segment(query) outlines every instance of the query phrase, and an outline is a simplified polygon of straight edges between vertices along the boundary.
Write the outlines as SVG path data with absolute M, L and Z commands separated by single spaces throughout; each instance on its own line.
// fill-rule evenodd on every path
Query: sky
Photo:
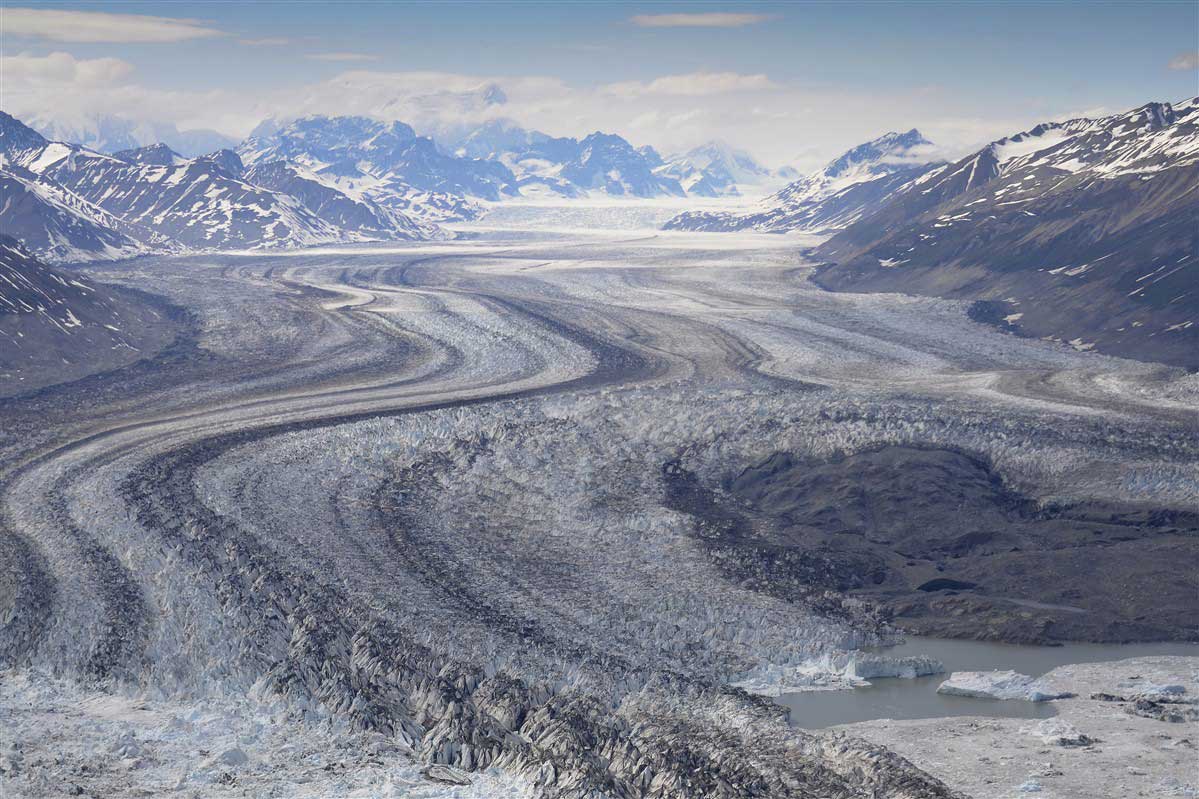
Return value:
M 717 138 L 747 150 L 768 164 L 814 168 L 847 148 L 888 131 L 917 128 L 952 156 L 1047 120 L 1113 113 L 1156 100 L 1173 101 L 1199 94 L 1199 2 L 1176 2 L 616 2 L 135 2 L 19 4 L 6 0 L 0 8 L 0 108 L 21 118 L 80 120 L 101 113 L 187 128 L 210 128 L 240 139 L 266 117 L 353 113 L 405 120 L 422 132 L 456 130 L 499 116 L 554 135 L 582 136 L 603 129 L 670 154 Z M 499 86 L 506 102 L 483 103 L 485 91 Z

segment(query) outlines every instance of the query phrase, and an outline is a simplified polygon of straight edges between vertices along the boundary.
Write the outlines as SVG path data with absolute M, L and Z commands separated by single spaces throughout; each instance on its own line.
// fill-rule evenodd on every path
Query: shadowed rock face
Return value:
M 36 259 L 12 237 L 0 235 L 0 397 L 29 392 L 46 385 L 64 382 L 89 373 L 122 366 L 169 344 L 179 327 L 164 303 L 145 301 L 131 292 L 109 288 L 83 277 L 52 268 Z
M 54 263 L 84 260 L 91 258 L 124 258 L 142 254 L 150 249 L 137 237 L 147 233 L 125 223 L 52 181 L 16 165 L 0 167 L 0 204 L 4 208 L 0 218 L 6 231 L 19 235 L 23 246 Z
M 1199 516 L 1191 512 L 1125 507 L 1095 503 L 1043 508 L 1008 488 L 986 462 L 952 451 L 890 447 L 827 461 L 808 461 L 781 453 L 745 470 L 725 487 L 733 502 L 721 512 L 738 522 L 713 528 L 712 542 L 745 573 L 766 571 L 766 588 L 803 573 L 804 582 L 880 602 L 901 626 L 926 634 L 1027 642 L 1062 640 L 1193 640 L 1199 633 L 1199 588 L 1193 575 L 1199 573 Z

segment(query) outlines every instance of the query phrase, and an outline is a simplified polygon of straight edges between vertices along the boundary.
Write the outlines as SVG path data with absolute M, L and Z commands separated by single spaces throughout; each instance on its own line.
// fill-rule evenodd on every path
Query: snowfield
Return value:
M 1199 382 L 1181 371 L 1006 335 L 967 318 L 964 303 L 889 295 L 836 295 L 813 287 L 796 239 L 752 233 L 715 238 L 649 230 L 670 209 L 654 204 L 557 209 L 529 204 L 498 213 L 445 242 L 142 259 L 89 269 L 91 279 L 156 292 L 190 313 L 190 340 L 120 371 L 15 399 L 0 414 L 0 795 L 707 797 L 960 797 L 963 784 L 862 736 L 798 731 L 766 696 L 784 687 L 847 688 L 866 679 L 936 674 L 942 666 L 928 657 L 896 661 L 854 650 L 897 640 L 896 630 L 865 600 L 748 562 L 724 545 L 728 481 L 779 451 L 819 460 L 890 446 L 942 448 L 985 458 L 1009 487 L 1045 504 L 1098 500 L 1183 508 L 1199 500 Z

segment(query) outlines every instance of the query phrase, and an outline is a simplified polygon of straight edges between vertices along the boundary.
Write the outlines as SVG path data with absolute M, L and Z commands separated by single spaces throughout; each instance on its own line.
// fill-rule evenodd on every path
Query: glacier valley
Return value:
M 1020 644 L 1195 640 L 1199 550 L 1199 376 L 1181 369 L 1014 335 L 971 318 L 969 300 L 826 291 L 809 280 L 818 264 L 803 257 L 821 238 L 742 231 L 717 235 L 656 229 L 679 209 L 653 204 L 545 205 L 505 205 L 479 221 L 445 223 L 454 239 L 143 257 L 82 267 L 89 284 L 160 296 L 173 327 L 125 365 L 59 385 L 6 393 L 0 421 L 0 795 L 611 797 L 898 797 L 1195 795 L 1192 706 L 1199 656 L 1178 654 L 1055 669 L 1046 676 L 1066 697 L 1057 713 L 967 722 L 962 717 L 810 729 L 777 697 L 802 690 L 847 691 L 875 679 L 925 679 L 943 670 L 935 657 L 887 654 L 906 632 Z

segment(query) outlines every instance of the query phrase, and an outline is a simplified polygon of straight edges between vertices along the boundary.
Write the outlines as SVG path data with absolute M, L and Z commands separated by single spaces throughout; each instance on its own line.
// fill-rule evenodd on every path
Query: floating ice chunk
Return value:
M 882 678 L 901 678 L 912 679 L 917 677 L 943 673 L 945 668 L 940 661 L 924 655 L 899 657 L 873 653 L 854 652 L 848 653 L 848 660 L 842 670 L 847 676 L 862 680 Z
M 760 696 L 775 697 L 788 693 L 818 690 L 842 690 L 854 687 L 853 682 L 845 678 L 843 674 L 835 672 L 816 664 L 806 664 L 799 666 L 780 666 L 772 664 L 765 664 L 744 675 L 740 680 L 733 682 L 732 686 Z
M 1177 684 L 1162 684 L 1146 683 L 1137 687 L 1136 695 L 1143 698 L 1152 698 L 1179 697 L 1186 694 L 1186 689 L 1183 685 Z
M 1023 700 L 1038 702 L 1066 698 L 1073 695 L 1055 691 L 1043 681 L 1011 670 L 1001 671 L 969 672 L 955 672 L 937 688 L 938 694 L 990 699 Z
M 940 661 L 926 656 L 892 656 L 855 650 L 838 650 L 798 665 L 788 666 L 764 664 L 745 674 L 733 685 L 755 694 L 766 696 L 778 696 L 782 694 L 815 690 L 842 690 L 868 685 L 868 680 L 884 678 L 911 678 L 943 673 L 945 669 Z

